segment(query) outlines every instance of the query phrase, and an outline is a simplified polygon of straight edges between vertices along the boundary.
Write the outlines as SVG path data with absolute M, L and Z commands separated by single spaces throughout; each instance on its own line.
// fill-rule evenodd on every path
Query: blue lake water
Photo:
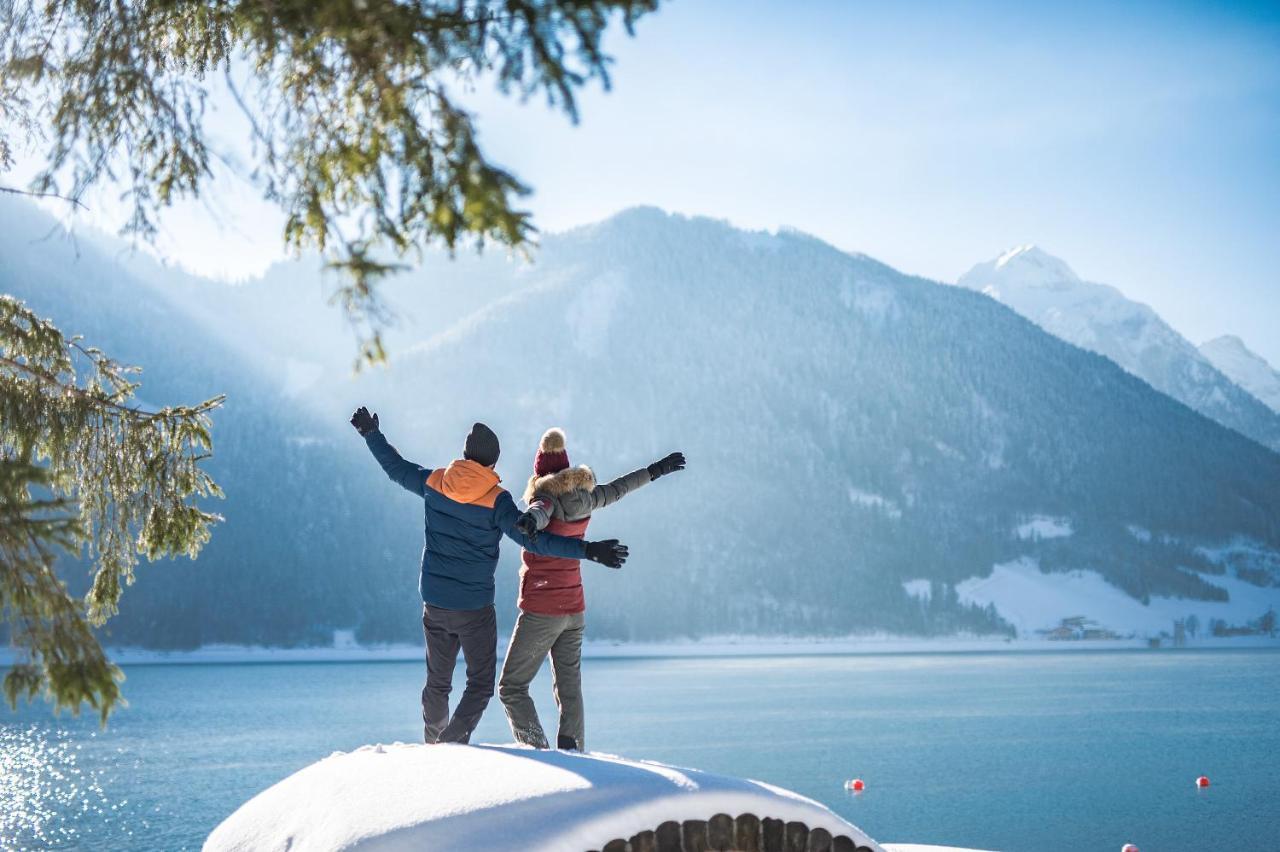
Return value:
M 1117 850 L 1127 841 L 1149 850 L 1280 849 L 1280 652 L 1268 650 L 1036 653 L 598 660 L 585 661 L 589 748 L 765 780 L 820 800 L 879 840 L 963 845 L 1006 850 Z M 248 797 L 316 759 L 370 742 L 415 741 L 420 735 L 418 700 L 423 666 L 409 663 L 136 666 L 126 669 L 128 705 L 101 732 L 93 718 L 53 718 L 42 704 L 0 714 L 0 846 L 4 848 L 194 849 L 217 823 Z M 495 698 L 474 740 L 508 742 L 504 716 Z M 555 723 L 546 670 L 535 685 L 545 722 Z M 855 775 L 868 783 L 864 794 L 847 794 L 841 784 Z M 1200 773 L 1213 779 L 1207 791 L 1193 786 Z

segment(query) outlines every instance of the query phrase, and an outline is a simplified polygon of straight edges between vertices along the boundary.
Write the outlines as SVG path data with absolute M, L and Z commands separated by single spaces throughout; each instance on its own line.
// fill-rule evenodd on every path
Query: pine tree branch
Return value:
M 156 412 L 124 406 L 112 401 L 105 396 L 62 381 L 52 374 L 40 369 L 5 356 L 0 356 L 0 364 L 19 371 L 44 384 L 58 388 L 65 392 L 118 411 L 142 423 L 171 416 L 177 411 L 188 409 L 166 409 Z M 195 412 L 205 411 L 219 406 L 225 399 L 225 395 L 218 395 L 190 409 Z
M 0 186 L 0 193 L 10 194 L 35 198 L 51 198 L 65 201 L 79 208 L 87 211 L 89 209 L 77 198 L 64 196 L 54 192 L 34 191 L 18 189 L 14 187 Z

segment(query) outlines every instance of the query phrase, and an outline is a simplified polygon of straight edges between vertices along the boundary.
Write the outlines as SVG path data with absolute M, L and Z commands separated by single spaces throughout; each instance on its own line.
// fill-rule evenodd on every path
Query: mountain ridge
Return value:
M 957 280 L 958 286 L 982 292 L 1018 312 L 1057 337 L 1107 357 L 1158 390 L 1272 450 L 1280 453 L 1280 414 L 1215 366 L 1197 347 L 1171 327 L 1149 306 L 1130 299 L 1115 286 L 1082 280 L 1066 262 L 1031 244 L 1008 250 L 995 259 L 977 264 Z
M 1158 392 L 1111 361 L 1064 342 L 987 296 L 909 275 L 796 232 L 744 232 L 716 220 L 674 216 L 652 208 L 628 210 L 600 223 L 544 238 L 537 265 L 518 266 L 490 253 L 424 271 L 437 288 L 399 291 L 423 321 L 401 327 L 390 366 L 352 377 L 347 361 L 327 357 L 332 331 L 274 337 L 268 317 L 246 315 L 246 306 L 263 305 L 252 292 L 219 299 L 122 280 L 94 309 L 121 347 L 147 335 L 128 309 L 138 290 L 183 308 L 171 334 L 210 346 L 184 323 L 199 316 L 207 329 L 239 329 L 251 367 L 264 382 L 252 400 L 264 410 L 247 421 L 243 407 L 214 426 L 236 447 L 269 450 L 282 469 L 262 471 L 240 454 L 229 503 L 250 492 L 263 525 L 213 543 L 236 552 L 198 564 L 218 570 L 189 591 L 192 567 L 143 572 L 113 632 L 135 644 L 184 644 L 155 625 L 174 609 L 195 626 L 184 637 L 290 645 L 323 643 L 332 630 L 352 629 L 366 642 L 416 639 L 414 572 L 421 540 L 420 506 L 385 480 L 345 421 L 355 404 L 379 410 L 385 433 L 408 458 L 430 467 L 448 464 L 473 420 L 485 420 L 502 436 L 499 475 L 519 494 L 545 427 L 566 427 L 571 459 L 611 478 L 679 448 L 689 457 L 689 470 L 650 485 L 592 521 L 590 537 L 620 537 L 632 547 L 632 559 L 621 573 L 585 564 L 589 632 L 598 639 L 662 639 L 710 635 L 997 634 L 1011 630 L 1002 612 L 1014 603 L 968 582 L 1015 562 L 1055 576 L 1092 571 L 1130 602 L 1178 600 L 1206 616 L 1238 594 L 1235 611 L 1262 608 L 1279 573 L 1280 457 Z M 222 355 L 157 346 L 123 355 L 177 381 Z M 324 440 L 307 460 L 288 460 L 270 433 L 280 410 L 319 427 Z M 497 577 L 499 622 L 512 620 L 518 550 L 507 544 Z M 256 541 L 309 524 L 325 527 L 320 547 L 256 548 Z M 318 366 L 318 377 L 289 398 L 279 393 L 289 358 Z M 316 280 L 280 269 L 281 305 L 315 297 Z M 85 308 L 74 281 L 43 295 L 60 319 Z M 197 606 L 185 594 L 218 595 L 221 574 L 230 593 L 225 604 Z M 48 257 L 28 247 L 33 270 L 48 266 Z M 236 596 L 255 595 L 237 623 Z
M 618 383 L 649 399 L 661 393 L 662 381 L 654 382 L 644 373 L 659 370 L 664 378 L 675 373 L 679 364 L 695 372 L 714 360 L 714 381 L 690 380 L 702 393 L 682 396 L 664 404 L 665 419 L 680 419 L 687 429 L 671 432 L 673 442 L 699 428 L 680 416 L 684 412 L 699 410 L 702 394 L 725 394 L 724 405 L 734 407 L 739 397 L 748 399 L 761 393 L 760 386 L 784 377 L 770 374 L 778 369 L 778 357 L 752 360 L 754 372 L 740 378 L 734 359 L 753 356 L 752 348 L 778 356 L 784 344 L 814 349 L 822 363 L 825 344 L 841 337 L 837 329 L 826 335 L 822 322 L 834 314 L 852 313 L 866 332 L 892 336 L 894 328 L 917 312 L 907 310 L 906 298 L 917 291 L 930 293 L 930 301 L 946 294 L 947 310 L 957 298 L 967 311 L 992 303 L 976 293 L 970 298 L 955 290 L 938 290 L 942 285 L 901 274 L 878 262 L 850 256 L 809 237 L 798 239 L 789 233 L 745 235 L 716 220 L 674 218 L 655 210 L 631 210 L 589 229 L 546 238 L 539 270 L 530 275 L 560 276 L 566 268 L 574 271 L 572 281 L 558 284 L 557 297 L 567 303 L 563 311 L 548 306 L 546 298 L 517 303 L 506 312 L 487 312 L 479 325 L 418 357 L 416 353 L 399 359 L 380 384 L 381 393 L 391 395 L 398 383 L 394 372 L 403 370 L 427 386 L 426 398 L 446 398 L 464 392 L 460 384 L 433 376 L 490 375 L 506 358 L 517 362 L 526 349 L 552 374 L 594 371 L 603 351 L 593 350 L 590 340 L 578 340 L 578 324 L 583 316 L 592 316 L 604 328 L 593 335 L 597 342 L 609 338 L 608 363 L 599 365 L 608 375 L 623 374 Z M 1219 568 L 1196 556 L 1192 547 L 1171 546 L 1156 561 L 1169 560 L 1171 573 L 1147 577 L 1129 561 L 1127 550 L 1137 547 L 1126 520 L 1107 523 L 1113 532 L 1084 532 L 1099 519 L 1079 523 L 1077 534 L 1065 540 L 1043 541 L 1027 547 L 1040 553 L 1045 566 L 1087 565 L 1095 561 L 1116 563 L 1109 578 L 1138 595 L 1160 593 L 1215 594 L 1211 583 L 1202 586 L 1201 573 L 1181 571 L 1176 564 L 1197 565 L 1210 574 Z M 896 539 L 906 553 L 919 545 L 909 545 L 883 529 L 910 515 L 925 489 L 913 483 L 920 475 L 912 471 L 910 462 L 898 466 L 863 457 L 853 459 L 860 471 L 813 483 L 826 490 L 824 515 L 833 526 L 850 526 L 847 521 L 830 514 L 830 505 L 840 502 L 865 516 L 851 527 L 863 531 L 878 551 L 878 566 L 903 560 L 886 542 Z M 975 338 L 969 328 L 963 340 L 950 340 L 978 350 L 992 318 L 1008 315 L 999 321 L 1002 328 L 1029 329 L 1017 332 L 1052 350 L 1051 361 L 1065 360 L 1097 375 L 1098 380 L 1123 389 L 1124 394 L 1155 407 L 1166 417 L 1250 456 L 1267 460 L 1264 465 L 1274 470 L 1277 458 L 1241 435 L 1226 430 L 1155 391 L 1108 360 L 1081 351 L 1067 343 L 1047 336 L 1026 320 L 998 305 L 994 314 L 982 309 L 983 319 L 972 324 L 983 331 Z M 622 409 L 621 420 L 643 424 L 647 417 L 605 380 L 568 381 L 573 390 L 558 387 L 539 393 L 537 376 L 528 376 L 525 389 L 501 382 L 493 391 L 468 385 L 466 391 L 483 408 L 503 408 L 503 398 L 517 399 L 521 415 L 508 422 L 522 445 L 536 441 L 537 426 L 524 426 L 524 420 L 556 422 L 567 419 L 578 421 L 590 432 L 602 428 L 597 417 L 579 412 L 577 402 L 584 394 L 597 405 Z M 794 401 L 783 405 L 774 400 L 779 425 L 799 426 L 787 440 L 802 455 L 807 455 L 806 471 L 840 462 L 840 444 L 821 434 L 824 425 L 856 416 L 830 380 L 834 377 L 823 374 L 823 382 L 811 382 L 812 375 L 803 376 L 816 393 L 799 404 L 810 407 L 817 420 L 797 424 L 799 413 Z M 924 561 L 951 564 L 947 570 L 932 564 L 923 571 L 946 586 L 985 571 L 1011 549 L 999 535 L 981 545 L 966 533 L 951 552 L 946 546 L 926 547 Z M 669 310 L 701 319 L 701 324 L 674 323 L 672 328 L 655 327 L 655 335 L 662 334 L 662 365 L 629 357 L 627 349 L 641 345 L 647 334 L 647 323 Z M 938 450 L 932 441 L 918 441 L 932 448 L 930 452 L 945 459 L 956 452 L 979 458 L 986 469 L 998 471 L 1007 465 L 1008 445 L 1018 440 L 1016 430 L 983 447 L 956 450 L 954 444 Z M 747 440 L 728 431 L 750 421 L 749 413 L 738 418 L 719 416 L 715 423 L 723 433 L 723 441 L 682 447 L 690 457 L 690 471 L 696 470 L 699 457 L 717 459 L 721 442 L 745 451 Z M 716 257 L 733 255 L 724 279 L 741 285 L 707 284 L 714 278 L 701 274 L 696 248 L 700 236 L 716 242 Z M 744 277 L 754 267 L 773 263 L 768 275 L 782 276 L 835 263 L 842 268 L 824 270 L 828 276 L 821 287 L 810 277 L 780 285 L 763 274 L 746 286 Z M 979 422 L 998 433 L 1002 420 L 1019 415 L 1002 410 L 998 400 L 969 401 Z M 759 506 L 743 494 L 750 487 L 730 482 L 739 478 L 736 472 L 720 470 L 721 485 L 710 490 L 732 494 L 743 502 L 743 510 L 768 516 L 768 506 Z M 1004 529 L 1014 529 L 1016 517 L 1054 511 L 1051 501 L 1046 505 L 1003 506 L 999 511 Z M 961 500 L 943 508 L 917 531 L 927 536 L 930 529 L 936 537 L 965 502 Z M 645 452 L 658 453 L 669 447 L 645 434 L 653 428 L 637 426 L 623 446 L 639 444 Z M 634 536 L 637 554 L 640 542 L 653 537 L 663 522 L 639 505 L 633 511 L 646 517 L 645 533 Z M 1166 461 L 1151 468 L 1184 467 L 1197 453 L 1180 450 L 1170 452 Z M 780 335 L 757 319 L 762 315 L 779 322 L 793 314 L 797 326 Z M 1114 466 L 1133 468 L 1122 459 L 1126 452 L 1118 449 L 1114 459 L 1093 466 L 1092 476 L 1102 476 Z M 497 340 L 510 343 L 499 347 L 506 357 L 493 359 L 493 364 L 476 349 L 482 342 L 488 346 Z M 404 418 L 418 423 L 426 416 L 411 404 L 385 423 L 392 424 Z M 990 558 L 973 559 L 960 568 L 955 553 L 976 548 L 990 554 Z M 813 364 L 788 361 L 787 380 L 815 369 Z M 698 517 L 698 509 L 676 494 L 671 499 L 680 503 L 682 516 Z M 813 549 L 801 546 L 795 557 L 801 562 L 822 558 Z M 597 438 L 589 445 L 592 452 L 609 454 L 613 447 Z M 870 430 L 869 440 L 894 431 L 891 422 L 881 422 L 882 429 Z M 924 450 L 899 447 L 885 454 L 886 459 Z M 792 516 L 795 525 L 812 530 L 816 519 Z M 922 423 L 947 417 L 948 412 L 940 411 L 918 418 Z M 746 452 L 746 458 L 767 457 L 773 449 L 763 444 L 757 454 Z M 1166 521 L 1167 527 L 1196 520 L 1183 511 L 1176 521 Z M 929 319 L 946 317 L 946 311 L 932 304 Z M 695 351 L 682 352 L 680 348 L 695 340 L 701 341 Z M 1262 524 L 1255 531 L 1272 529 L 1263 516 L 1253 515 Z M 933 329 L 916 327 L 922 340 L 933 334 Z M 922 383 L 922 388 L 946 387 L 946 381 Z M 680 609 L 679 601 L 663 600 L 663 608 Z M 767 291 L 785 301 L 765 304 Z M 1259 483 L 1263 495 L 1273 503 L 1276 496 Z M 609 611 L 610 618 L 625 622 L 625 613 Z M 583 429 L 570 423 L 571 442 Z M 1211 470 L 1195 464 L 1199 473 L 1215 479 Z M 1107 548 L 1120 548 L 1124 556 L 1108 555 Z M 1085 494 L 1058 497 L 1083 502 Z M 959 334 L 961 330 L 950 320 L 948 333 Z M 663 560 L 679 560 L 676 554 L 663 552 Z M 753 558 L 743 555 L 737 564 L 746 566 Z M 619 469 L 625 465 L 620 453 L 614 453 Z M 876 566 L 868 563 L 860 570 L 875 573 Z M 895 590 L 882 587 L 879 593 L 891 597 Z M 735 328 L 748 338 L 750 344 L 745 347 Z M 655 275 L 669 277 L 659 288 Z M 1138 550 L 1159 550 L 1160 542 Z M 858 358 L 842 358 L 839 362 L 854 364 Z M 1159 432 L 1151 432 L 1152 443 L 1160 441 Z M 733 358 L 718 354 L 733 349 Z M 720 326 L 734 333 L 722 336 Z M 650 293 L 656 286 L 663 297 Z M 828 542 L 828 549 L 840 548 L 833 542 Z M 752 582 L 766 583 L 759 575 Z M 1080 541 L 1087 537 L 1096 539 L 1091 543 Z M 930 325 L 918 316 L 915 322 Z M 1139 490 L 1145 500 L 1152 496 Z M 1117 502 L 1140 503 L 1141 499 Z M 648 558 L 636 556 L 645 565 Z M 631 526 L 625 516 L 621 523 Z M 1082 420 L 1082 430 L 1090 425 Z M 1131 479 L 1139 479 L 1137 469 Z M 901 581 L 913 579 L 903 574 Z M 1062 417 L 1074 416 L 1067 410 Z
M 1198 346 L 1200 353 L 1225 375 L 1280 414 L 1280 373 L 1261 356 L 1251 350 L 1237 335 L 1221 335 Z

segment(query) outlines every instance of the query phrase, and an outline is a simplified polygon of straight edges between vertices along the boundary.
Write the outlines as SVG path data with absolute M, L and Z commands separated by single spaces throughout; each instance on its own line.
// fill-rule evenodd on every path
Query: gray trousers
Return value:
M 423 617 L 426 646 L 427 679 L 422 694 L 425 743 L 446 742 L 467 743 L 493 694 L 496 665 L 496 617 L 493 605 L 479 610 L 448 610 L 425 603 Z M 465 658 L 467 681 L 463 695 L 451 719 L 449 713 L 449 699 L 457 656 L 460 648 Z
M 539 748 L 549 747 L 533 701 L 529 694 L 529 686 L 547 655 L 551 655 L 555 698 L 559 708 L 558 749 L 585 750 L 584 713 L 581 685 L 581 652 L 585 620 L 583 613 L 559 616 L 541 615 L 521 611 L 511 638 L 500 679 L 499 692 L 514 737 L 519 742 Z

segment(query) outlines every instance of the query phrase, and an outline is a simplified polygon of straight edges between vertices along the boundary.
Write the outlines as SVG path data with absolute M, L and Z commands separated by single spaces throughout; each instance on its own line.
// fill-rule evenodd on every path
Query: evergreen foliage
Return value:
M 489 161 L 480 149 L 472 116 L 456 103 L 449 86 L 491 74 L 501 91 L 526 98 L 541 92 L 550 106 L 577 120 L 575 91 L 594 79 L 609 86 L 608 61 L 600 43 L 612 19 L 619 13 L 627 32 L 658 0 L 455 0 L 448 2 L 305 0 L 258 2 L 131 0 L 97 3 L 80 0 L 4 0 L 0 13 L 0 172 L 13 162 L 15 143 L 46 132 L 50 142 L 47 162 L 31 191 L 79 198 L 87 187 L 105 179 L 122 182 L 133 209 L 125 230 L 143 239 L 155 235 L 158 213 L 178 198 L 197 196 L 212 176 L 205 118 L 210 95 L 224 86 L 253 129 L 253 172 L 268 198 L 288 214 L 283 237 L 292 249 L 315 248 L 347 276 L 335 295 L 360 336 L 360 362 L 383 359 L 381 330 L 390 318 L 377 293 L 380 279 L 427 245 L 496 244 L 517 248 L 528 244 L 535 230 L 517 199 L 529 191 L 515 176 Z
M 517 206 L 527 187 L 481 153 L 472 116 L 457 104 L 449 86 L 491 74 L 502 92 L 526 98 L 538 94 L 576 121 L 576 91 L 593 80 L 609 85 L 608 63 L 600 42 L 614 17 L 629 30 L 658 0 L 525 0 L 434 2 L 291 0 L 274 3 L 152 0 L 0 0 L 0 174 L 13 169 L 24 149 L 47 149 L 42 169 L 28 190 L 0 186 L 0 191 L 79 199 L 95 183 L 119 184 L 132 207 L 124 231 L 139 239 L 154 238 L 162 210 L 180 198 L 197 197 L 213 176 L 205 119 L 210 97 L 228 92 L 253 130 L 252 176 L 287 216 L 282 239 L 291 249 L 315 249 L 344 276 L 334 295 L 359 337 L 358 364 L 383 360 L 382 330 L 391 318 L 379 297 L 379 281 L 427 247 L 493 243 L 520 249 L 535 235 L 528 213 Z M 119 695 L 119 672 L 106 660 L 90 627 L 112 616 L 140 552 L 152 558 L 199 552 L 215 518 L 189 501 L 218 491 L 200 464 L 211 447 L 208 415 L 222 400 L 150 411 L 130 407 L 133 371 L 66 336 L 7 296 L 0 318 L 0 450 L 0 570 L 0 605 L 13 642 L 25 655 L 4 680 L 10 702 L 48 690 L 57 707 L 97 706 L 105 719 Z M 57 554 L 85 546 L 96 569 L 83 612 L 53 570 Z
M 10 627 L 10 640 L 24 656 L 5 674 L 4 691 L 10 703 L 46 692 L 56 707 L 78 711 L 83 702 L 97 708 L 104 721 L 119 697 L 120 672 L 106 658 L 90 627 L 114 616 L 124 586 L 132 583 L 139 553 L 153 559 L 181 554 L 194 558 L 210 537 L 209 527 L 220 518 L 194 504 L 195 499 L 222 494 L 201 465 L 211 448 L 209 413 L 223 401 L 216 397 L 199 404 L 148 411 L 129 404 L 137 388 L 136 369 L 123 366 L 99 351 L 63 334 L 12 297 L 0 294 L 0 612 Z M 79 552 L 83 546 L 94 565 L 94 580 L 82 603 L 74 599 L 54 569 L 59 552 Z

